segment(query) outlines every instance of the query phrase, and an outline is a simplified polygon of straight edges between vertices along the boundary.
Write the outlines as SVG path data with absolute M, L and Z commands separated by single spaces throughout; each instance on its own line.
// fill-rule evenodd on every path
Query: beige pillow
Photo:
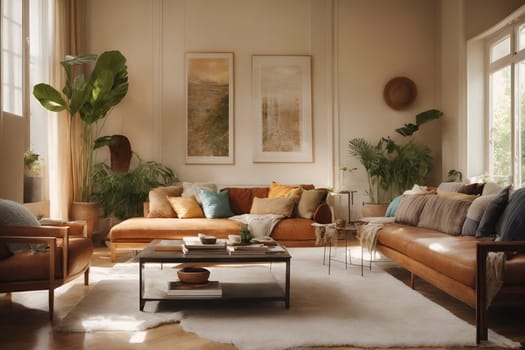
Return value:
M 437 195 L 425 195 L 418 194 L 414 195 L 408 195 L 403 197 L 396 211 L 395 218 L 395 222 L 398 223 L 414 226 L 418 225 L 419 218 L 422 211 L 428 198 Z
M 440 195 L 428 199 L 422 212 L 421 213 L 417 226 L 431 229 L 453 235 L 458 235 L 460 234 L 469 208 L 472 202 L 471 200 L 466 200 L 447 198 Z
M 268 194 L 268 198 L 272 198 L 289 197 L 297 195 L 298 191 L 300 195 L 300 188 L 298 187 L 291 186 L 287 185 L 283 185 L 273 181 L 270 186 Z
M 262 198 L 254 197 L 251 208 L 250 213 L 255 214 L 261 215 L 270 214 L 281 215 L 286 217 L 290 217 L 292 213 L 295 203 L 293 198 L 282 197 L 278 198 Z
M 169 202 L 177 214 L 179 218 L 204 218 L 204 214 L 201 208 L 194 197 L 168 197 Z
M 176 197 L 181 195 L 182 191 L 182 186 L 167 186 L 165 187 L 160 187 L 153 189 L 149 192 L 149 209 L 148 218 L 173 218 L 178 217 L 168 200 L 168 197 Z
M 468 201 L 472 201 L 480 196 L 476 195 L 468 194 L 456 192 L 441 192 L 437 194 L 439 196 L 451 199 L 462 200 Z
M 312 190 L 303 190 L 298 204 L 298 216 L 302 218 L 308 219 L 312 219 L 314 213 L 317 208 L 321 202 L 325 197 L 327 193 L 327 189 L 314 189 Z

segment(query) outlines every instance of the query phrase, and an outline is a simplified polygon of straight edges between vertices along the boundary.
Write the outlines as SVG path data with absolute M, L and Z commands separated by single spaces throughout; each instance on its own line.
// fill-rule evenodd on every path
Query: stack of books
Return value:
M 206 244 L 202 243 L 199 237 L 185 236 L 183 239 L 182 250 L 184 254 L 195 254 L 216 253 L 214 254 L 221 253 L 226 253 L 226 240 L 217 239 L 216 243 Z
M 218 281 L 209 281 L 206 283 L 200 284 L 196 284 L 184 283 L 180 281 L 170 281 L 168 283 L 167 296 L 179 299 L 209 299 L 218 298 L 222 297 L 222 289 Z
M 251 244 L 247 245 L 228 245 L 227 249 L 229 254 L 232 255 L 245 255 L 265 253 L 267 252 L 269 247 L 263 244 Z

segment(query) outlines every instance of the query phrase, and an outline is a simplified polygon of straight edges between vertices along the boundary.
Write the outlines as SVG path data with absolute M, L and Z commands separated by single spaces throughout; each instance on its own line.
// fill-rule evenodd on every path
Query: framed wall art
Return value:
M 254 101 L 255 129 L 253 162 L 313 162 L 311 96 L 311 56 L 252 56 L 252 86 Z
M 233 53 L 185 53 L 186 91 L 186 164 L 234 164 L 234 151 L 233 98 L 234 94 Z

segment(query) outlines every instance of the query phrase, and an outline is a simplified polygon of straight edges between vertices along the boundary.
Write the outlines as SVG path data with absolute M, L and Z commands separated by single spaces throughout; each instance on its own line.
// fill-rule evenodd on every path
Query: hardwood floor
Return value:
M 165 325 L 142 332 L 107 332 L 85 333 L 55 333 L 47 315 L 47 292 L 43 291 L 12 293 L 11 298 L 4 296 L 0 298 L 0 334 L 1 348 L 13 350 L 42 349 L 91 349 L 95 350 L 106 349 L 197 349 L 223 350 L 236 349 L 230 344 L 221 344 L 197 337 L 195 334 L 185 332 L 176 324 Z M 93 283 L 87 289 L 83 286 L 81 278 L 57 290 L 55 303 L 56 311 L 55 320 L 61 319 L 85 296 L 95 283 L 97 278 L 97 269 L 112 267 L 109 249 L 102 247 L 97 247 L 92 259 L 93 273 L 92 271 Z M 519 342 L 525 342 L 525 307 L 502 307 L 491 308 L 489 319 L 489 326 L 499 333 Z M 472 324 L 474 323 L 474 314 L 473 310 L 418 278 L 416 282 L 416 289 L 427 297 L 446 308 L 459 317 Z M 388 265 L 385 270 L 408 285 L 410 277 L 409 273 L 401 268 Z M 118 262 L 128 261 L 132 254 L 128 252 L 123 252 L 118 255 Z M 347 347 L 331 347 L 330 349 L 356 349 Z M 316 349 L 328 349 L 320 346 Z

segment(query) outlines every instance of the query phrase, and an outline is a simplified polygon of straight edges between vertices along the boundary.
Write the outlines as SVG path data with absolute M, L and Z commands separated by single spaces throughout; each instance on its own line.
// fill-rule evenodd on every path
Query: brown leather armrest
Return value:
M 313 220 L 318 223 L 323 224 L 327 224 L 332 222 L 332 212 L 330 206 L 325 202 L 319 205 L 315 211 L 313 216 Z
M 69 233 L 69 226 L 0 226 L 0 235 L 21 236 L 49 237 L 66 238 Z

